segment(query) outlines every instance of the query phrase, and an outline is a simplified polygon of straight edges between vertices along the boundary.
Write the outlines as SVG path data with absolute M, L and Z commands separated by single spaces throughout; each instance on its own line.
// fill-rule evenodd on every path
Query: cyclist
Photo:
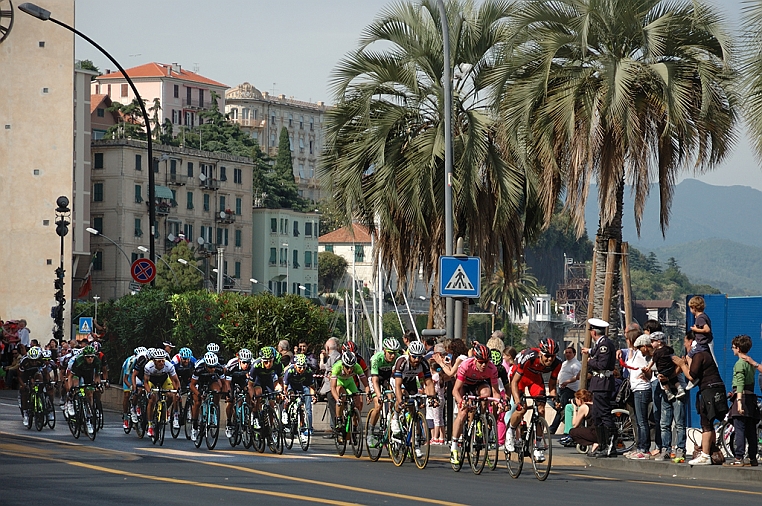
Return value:
M 180 381 L 181 389 L 187 390 L 189 385 L 192 374 L 197 362 L 190 348 L 184 347 L 179 350 L 179 352 L 171 360 Z
M 132 376 L 131 372 L 136 358 L 138 354 L 142 353 L 146 349 L 143 347 L 138 347 L 134 349 L 134 354 L 127 357 L 123 362 L 121 370 L 123 395 L 123 425 L 124 429 L 129 429 L 130 425 L 130 411 L 134 412 L 135 409 L 130 400 L 130 396 L 132 389 Z
M 55 393 L 55 389 L 56 365 L 53 359 L 52 351 L 48 349 L 41 349 L 41 355 L 43 362 L 43 366 L 41 370 L 42 378 L 45 385 L 45 391 L 50 400 L 51 406 L 53 405 Z M 54 422 L 54 413 L 51 411 L 48 415 L 48 422 Z
M 87 344 L 73 362 L 67 374 L 72 391 L 76 387 L 73 383 L 74 377 L 78 378 L 78 386 L 85 386 L 100 385 L 101 362 L 96 356 L 96 352 L 93 346 Z M 94 389 L 86 389 L 87 402 L 93 407 L 93 393 Z M 92 415 L 86 422 L 88 432 L 93 432 Z M 91 408 L 91 413 L 95 412 Z
M 349 351 L 355 354 L 358 363 L 361 367 L 366 377 L 369 377 L 369 368 L 367 363 L 362 356 L 358 352 L 357 344 L 353 341 L 348 341 L 342 345 L 341 352 Z M 358 378 L 355 378 L 355 382 L 358 389 L 360 385 Z M 372 390 L 372 384 L 371 387 Z
M 175 370 L 166 351 L 162 349 L 155 349 L 152 355 L 152 360 L 147 363 L 144 369 L 144 383 L 147 387 L 147 391 L 149 395 L 147 409 L 147 415 L 149 421 L 147 435 L 152 438 L 154 434 L 153 419 L 153 409 L 159 397 L 151 391 L 155 388 L 163 390 L 179 390 L 180 384 Z M 167 392 L 167 412 L 172 412 L 172 408 L 174 401 L 174 394 Z M 175 418 L 172 423 L 175 428 L 179 428 L 179 420 Z
M 301 395 L 305 404 L 308 425 L 310 434 L 312 433 L 312 403 L 316 395 L 314 387 L 314 382 L 313 371 L 307 366 L 307 357 L 303 354 L 297 354 L 290 365 L 285 369 L 283 379 L 283 384 L 287 393 L 297 395 Z
M 198 438 L 198 416 L 202 398 L 199 388 L 207 387 L 211 390 L 222 391 L 220 378 L 224 378 L 224 372 L 223 368 L 219 363 L 217 355 L 212 352 L 207 352 L 202 359 L 198 361 L 191 378 L 190 385 L 190 389 L 193 398 L 193 402 L 191 410 L 192 418 L 192 426 L 191 439 L 194 440 Z M 218 402 L 218 394 L 215 394 L 215 402 Z
M 452 391 L 453 397 L 458 406 L 458 413 L 453 425 L 451 451 L 451 464 L 460 464 L 460 454 L 461 434 L 468 411 L 465 407 L 464 397 L 468 395 L 474 395 L 478 397 L 499 397 L 498 373 L 496 368 L 490 359 L 491 355 L 489 350 L 485 345 L 475 342 L 473 346 L 473 356 L 465 360 L 458 366 L 455 383 Z
M 517 355 L 515 362 L 516 366 L 510 385 L 513 402 L 517 408 L 510 419 L 508 428 L 506 432 L 504 450 L 508 452 L 515 452 L 515 430 L 524 414 L 524 406 L 520 405 L 522 395 L 527 388 L 531 397 L 546 397 L 546 389 L 543 374 L 550 373 L 548 387 L 551 397 L 555 397 L 557 378 L 563 363 L 557 358 L 558 345 L 551 339 L 542 339 L 536 348 L 526 349 Z M 539 415 L 545 417 L 545 402 L 541 400 L 535 400 Z M 535 458 L 539 461 L 544 461 L 544 449 L 535 447 Z M 543 435 L 541 425 L 537 429 L 537 437 L 539 438 Z
M 423 384 L 424 390 L 432 405 L 438 405 L 438 400 L 435 394 L 434 386 L 428 361 L 424 360 L 426 352 L 424 344 L 420 341 L 411 341 L 407 350 L 407 354 L 400 355 L 396 360 L 393 368 L 394 388 L 396 401 L 394 413 L 390 423 L 392 434 L 400 434 L 400 429 L 398 417 L 404 409 L 410 409 L 407 405 L 407 394 L 414 394 L 418 392 L 418 380 Z M 415 447 L 416 456 L 421 457 L 421 450 Z
M 365 389 L 367 395 L 369 392 L 369 384 L 366 376 L 357 360 L 356 355 L 350 351 L 346 351 L 341 354 L 341 359 L 334 364 L 331 374 L 331 393 L 336 402 L 336 420 L 335 427 L 338 429 L 344 425 L 344 421 L 341 417 L 342 405 L 341 394 L 358 394 L 358 388 L 353 378 L 357 377 Z M 361 396 L 354 396 L 354 406 L 361 412 L 363 404 Z
M 254 415 L 252 421 L 253 428 L 259 430 L 261 426 L 258 414 L 261 408 L 261 402 L 259 397 L 263 392 L 267 393 L 271 393 L 275 392 L 275 382 L 279 380 L 274 370 L 275 358 L 277 354 L 272 347 L 263 347 L 260 350 L 258 359 L 253 362 L 249 370 L 248 379 L 248 389 L 250 398 L 253 402 L 253 411 Z
M 131 374 L 131 382 L 133 397 L 131 414 L 133 423 L 138 423 L 139 419 L 136 409 L 137 405 L 138 395 L 143 387 L 144 369 L 153 353 L 154 348 L 147 349 L 143 347 L 140 354 L 136 355 Z
M 33 381 L 42 381 L 42 371 L 44 366 L 42 358 L 42 353 L 40 348 L 35 346 L 30 348 L 25 356 L 19 361 L 18 374 L 19 388 L 21 399 L 21 405 L 23 416 L 23 424 L 28 426 L 29 420 L 29 395 L 31 390 L 29 384 Z
M 75 412 L 75 406 L 73 400 L 74 391 L 73 391 L 74 387 L 71 380 L 71 369 L 74 364 L 76 359 L 82 354 L 82 348 L 75 348 L 71 350 L 71 354 L 67 355 L 65 364 L 64 381 L 64 390 L 67 392 L 66 396 L 67 400 L 64 407 L 65 413 L 69 416 L 74 416 Z
M 378 420 L 381 413 L 382 395 L 385 389 L 391 389 L 389 383 L 392 376 L 394 366 L 400 351 L 401 346 L 398 340 L 394 338 L 388 338 L 383 340 L 382 345 L 383 349 L 372 356 L 370 365 L 371 393 L 375 409 L 369 414 L 370 418 L 370 430 L 367 436 L 367 444 L 371 447 L 375 447 L 378 443 L 375 433 Z
M 246 348 L 242 348 L 224 367 L 225 379 L 224 389 L 228 395 L 226 410 L 227 419 L 226 432 L 226 437 L 231 438 L 233 435 L 234 427 L 230 424 L 233 417 L 233 411 L 236 398 L 234 395 L 234 385 L 236 385 L 241 389 L 248 394 L 247 384 L 248 370 L 253 357 L 252 352 Z

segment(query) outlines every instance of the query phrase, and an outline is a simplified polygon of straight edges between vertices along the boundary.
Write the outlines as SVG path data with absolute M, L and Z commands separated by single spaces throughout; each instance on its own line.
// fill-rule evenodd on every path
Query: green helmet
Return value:
M 490 352 L 490 359 L 491 361 L 496 367 L 501 365 L 502 363 L 502 353 L 497 350 L 493 349 Z
M 294 366 L 299 367 L 301 368 L 306 367 L 307 363 L 306 355 L 302 354 L 298 354 L 296 355 L 295 355 L 293 363 L 294 363 Z
M 96 352 L 95 353 L 95 349 L 92 345 L 88 345 L 84 347 L 82 351 L 82 355 L 86 357 L 89 356 L 95 356 Z
M 259 354 L 259 358 L 267 360 L 272 360 L 274 357 L 273 348 L 271 347 L 265 347 L 260 350 Z

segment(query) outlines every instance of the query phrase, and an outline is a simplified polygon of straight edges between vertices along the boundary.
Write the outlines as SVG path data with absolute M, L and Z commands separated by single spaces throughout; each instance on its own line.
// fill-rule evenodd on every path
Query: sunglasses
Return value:
M 553 358 L 556 356 L 552 354 L 543 354 L 544 357 L 549 358 Z
M 484 360 L 477 360 L 476 362 L 479 364 L 483 365 L 488 363 L 490 361 Z

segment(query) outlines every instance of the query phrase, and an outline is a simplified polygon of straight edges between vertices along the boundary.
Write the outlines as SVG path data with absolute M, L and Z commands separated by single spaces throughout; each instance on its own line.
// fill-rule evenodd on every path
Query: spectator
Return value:
M 660 332 L 654 332 L 649 335 L 653 349 L 653 360 L 658 370 L 657 378 L 660 386 L 653 395 L 661 397 L 660 428 L 662 444 L 660 448 L 660 453 L 653 457 L 658 460 L 666 460 L 673 459 L 677 462 L 683 462 L 685 455 L 686 436 L 685 421 L 686 416 L 684 378 L 678 377 L 674 363 L 671 358 L 674 354 L 673 349 L 664 344 L 664 334 Z M 676 446 L 673 452 L 672 443 L 672 430 L 673 420 L 676 428 Z M 678 385 L 678 390 L 683 395 L 670 395 L 670 389 L 672 384 Z M 660 364 L 666 357 L 670 357 L 668 363 Z
M 567 404 L 571 403 L 575 393 L 579 388 L 579 383 L 581 367 L 581 363 L 576 357 L 576 352 L 573 346 L 570 346 L 564 350 L 564 356 L 565 360 L 562 365 L 558 375 L 559 399 L 554 420 L 550 426 L 550 430 L 551 434 L 555 434 L 559 426 Z
M 6 374 L 5 383 L 6 381 L 6 389 L 16 389 L 17 387 L 18 372 L 20 361 L 23 358 L 22 351 L 25 356 L 25 349 L 23 345 L 19 345 L 14 349 L 12 351 L 12 360 L 10 365 L 4 367 Z
M 632 343 L 624 366 L 629 372 L 629 380 L 633 395 L 636 425 L 636 449 L 626 456 L 631 459 L 638 460 L 646 460 L 650 458 L 650 450 L 651 442 L 648 416 L 649 410 L 649 405 L 652 401 L 651 379 L 652 373 L 646 357 L 651 357 L 651 342 L 648 334 L 643 334 Z
M 328 408 L 331 420 L 330 422 L 331 432 L 323 437 L 331 440 L 334 436 L 333 430 L 335 425 L 335 400 L 332 395 L 329 395 L 331 390 L 331 371 L 333 366 L 340 358 L 340 353 L 338 352 L 339 342 L 338 338 L 332 337 L 327 340 L 323 350 L 320 354 L 320 369 L 323 373 L 323 383 L 319 393 L 327 398 Z
M 409 330 L 404 333 L 402 338 L 403 340 L 403 345 L 405 350 L 407 350 L 407 346 L 408 348 L 410 342 L 413 341 L 417 340 L 417 336 L 415 332 L 416 331 Z
M 593 400 L 592 393 L 585 389 L 579 389 L 574 396 L 574 416 L 572 422 L 573 428 L 570 430 L 569 435 L 574 443 L 588 447 L 588 454 L 591 455 L 597 450 L 598 444 L 596 431 L 593 425 L 592 410 Z
M 290 349 L 290 345 L 288 341 L 284 339 L 279 341 L 276 348 L 278 352 L 281 356 L 281 363 L 285 369 L 290 363 L 293 357 L 293 353 Z
M 486 346 L 490 349 L 494 349 L 502 352 L 505 348 L 504 337 L 504 333 L 500 330 L 498 330 L 493 332 L 489 340 L 487 341 Z
M 319 367 L 318 360 L 312 352 L 306 340 L 303 339 L 299 340 L 296 348 L 295 349 L 294 354 L 303 354 L 306 356 L 307 362 L 308 367 L 314 371 L 317 371 Z
M 652 400 L 652 407 L 651 418 L 653 422 L 653 435 L 652 440 L 654 441 L 656 448 L 650 452 L 651 456 L 655 456 L 660 454 L 660 448 L 662 448 L 661 431 L 661 402 L 663 397 L 659 395 L 657 390 L 661 388 L 657 375 L 653 374 L 651 378 Z M 657 320 L 651 319 L 646 321 L 643 327 L 643 333 L 649 335 L 654 332 L 662 332 L 662 326 Z M 650 361 L 653 354 L 653 348 L 649 345 L 647 350 L 649 354 L 646 359 Z
M 434 353 L 434 349 L 436 341 L 433 337 L 427 337 L 424 341 L 425 350 L 427 355 L 431 356 L 430 355 Z
M 450 343 L 448 350 L 447 348 L 448 355 L 436 357 L 435 358 L 438 364 L 442 367 L 442 371 L 446 377 L 446 380 L 454 379 L 459 365 L 463 361 L 467 359 L 469 350 L 465 343 L 462 339 L 453 339 Z
M 444 411 L 445 403 L 445 384 L 441 366 L 436 361 L 435 356 L 442 356 L 446 355 L 446 350 L 442 344 L 436 344 L 433 349 L 433 354 L 429 362 L 436 394 L 439 400 L 438 407 L 433 407 L 427 404 L 426 415 L 431 431 L 431 444 L 438 445 L 443 445 L 445 442 Z
M 27 327 L 27 323 L 25 319 L 21 319 L 19 322 L 18 333 L 19 343 L 23 345 L 28 348 L 30 344 L 30 331 Z
M 730 415 L 733 420 L 735 438 L 734 459 L 727 465 L 740 467 L 744 466 L 744 455 L 747 442 L 750 466 L 758 466 L 758 439 L 756 427 L 759 419 L 759 412 L 757 404 L 757 397 L 754 391 L 754 368 L 740 356 L 733 368 L 733 378 L 732 382 L 733 396 L 730 411 Z M 732 351 L 738 357 L 740 353 L 747 354 L 752 346 L 751 338 L 747 335 L 738 335 L 732 341 Z

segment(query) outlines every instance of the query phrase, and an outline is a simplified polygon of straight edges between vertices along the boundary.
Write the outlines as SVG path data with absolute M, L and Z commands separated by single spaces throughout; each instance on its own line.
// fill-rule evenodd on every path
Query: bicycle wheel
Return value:
M 97 421 L 95 420 L 93 412 L 89 402 L 88 403 L 85 399 L 82 403 L 83 422 L 85 427 L 85 431 L 87 436 L 91 441 L 95 440 L 97 432 L 96 425 Z M 90 423 L 88 428 L 88 419 Z
M 54 429 L 56 424 L 56 418 L 55 407 L 49 396 L 45 396 L 45 415 L 47 424 L 50 429 Z
M 335 445 L 339 456 L 343 456 L 345 454 L 347 441 L 346 424 L 346 418 L 348 415 L 348 410 L 344 408 L 343 413 L 343 421 L 340 425 L 338 419 L 336 422 L 334 438 Z
M 206 433 L 206 421 L 205 417 L 201 417 L 198 423 L 198 429 L 197 436 L 195 440 L 193 440 L 194 446 L 199 449 Z
M 160 421 L 161 400 L 155 404 L 153 416 L 151 420 L 151 423 L 153 427 L 153 432 L 150 437 L 151 441 L 154 445 L 158 442 L 159 438 L 159 425 Z
M 307 451 L 310 445 L 311 433 L 308 421 L 307 413 L 305 405 L 301 403 L 297 411 L 297 429 L 300 445 L 303 451 Z
M 95 419 L 94 426 L 96 431 L 103 429 L 104 423 L 104 414 L 102 402 L 100 397 L 94 397 L 94 411 Z
M 180 416 L 182 412 L 182 397 L 178 394 L 175 398 L 172 411 L 170 418 L 170 432 L 173 439 L 178 438 L 180 433 L 180 426 L 175 427 L 174 422 L 176 418 L 180 423 Z
M 514 479 L 519 477 L 522 471 L 524 462 L 524 440 L 523 436 L 517 428 L 514 438 L 514 452 L 505 452 L 506 465 L 510 475 Z
M 635 429 L 631 419 L 629 411 L 622 409 L 614 409 L 612 412 L 617 430 L 617 438 L 616 445 L 617 453 L 621 455 L 631 450 L 635 444 Z
M 253 442 L 252 438 L 251 423 L 251 412 L 248 405 L 244 400 L 244 402 L 240 409 L 241 414 L 239 422 L 240 426 L 241 438 L 244 448 L 248 449 L 251 448 Z
M 471 438 L 471 442 L 469 452 L 470 465 L 473 473 L 479 475 L 482 471 L 486 463 L 487 453 L 487 449 L 485 443 L 485 436 L 487 429 L 487 424 L 486 419 L 483 415 L 475 418 L 472 423 Z
M 191 440 L 191 433 L 193 425 L 192 416 L 192 412 L 191 408 L 193 403 L 191 395 L 189 395 L 185 402 L 183 406 L 183 410 L 181 416 L 181 420 L 184 426 L 184 431 L 186 440 Z
M 41 392 L 37 392 L 34 395 L 33 407 L 34 406 L 33 412 L 34 416 L 34 424 L 37 431 L 42 431 L 46 423 L 46 420 L 44 404 L 43 395 Z
M 228 439 L 230 446 L 234 448 L 240 441 L 240 429 L 238 417 L 238 407 L 234 405 L 234 407 L 231 417 L 227 422 L 227 426 L 232 428 L 231 438 L 230 436 Z
M 363 437 L 363 427 L 360 412 L 357 408 L 352 408 L 351 413 L 349 438 L 353 451 L 353 453 L 356 458 L 360 458 L 362 454 L 364 438 Z
M 718 443 L 724 456 L 730 458 L 734 457 L 735 447 L 735 437 L 733 422 L 729 420 L 723 423 L 719 432 L 720 436 Z
M 283 410 L 283 414 L 285 415 L 287 423 L 283 423 L 284 433 L 284 441 L 286 448 L 290 450 L 293 446 L 294 440 L 297 430 L 297 424 L 294 416 L 292 416 L 294 408 L 289 404 L 289 408 Z
M 79 399 L 75 399 L 70 401 L 74 403 L 75 409 L 75 414 L 67 417 L 67 422 L 70 432 L 77 440 L 80 436 L 81 431 L 80 416 L 81 410 L 79 406 Z
M 391 435 L 388 443 L 388 447 L 391 459 L 395 466 L 400 467 L 405 461 L 408 448 L 406 443 L 407 435 L 407 430 L 404 421 L 400 420 L 400 433 Z
M 544 481 L 548 476 L 550 471 L 552 458 L 552 441 L 547 421 L 543 418 L 538 418 L 531 428 L 529 441 L 532 446 L 530 450 L 532 463 L 536 477 L 540 481 Z M 537 435 L 541 430 L 542 436 Z
M 138 423 L 135 425 L 136 434 L 141 440 L 144 436 L 146 431 L 147 423 L 147 413 L 146 398 L 143 393 L 139 398 L 137 403 L 136 410 L 138 414 Z
M 429 459 L 430 449 L 430 433 L 427 421 L 423 412 L 419 411 L 415 413 L 414 423 L 412 427 L 413 459 L 416 465 L 420 469 L 424 469 L 427 465 Z
M 374 462 L 378 461 L 383 450 L 384 443 L 383 440 L 385 429 L 385 420 L 382 414 L 378 414 L 378 424 L 375 428 L 371 426 L 370 422 L 379 410 L 377 408 L 373 408 L 367 415 L 365 426 L 365 432 L 367 435 L 375 438 L 375 445 L 367 444 L 367 452 L 370 460 Z
M 156 432 L 158 432 L 159 445 L 162 446 L 165 438 L 165 434 L 167 422 L 167 409 L 166 400 L 162 399 L 160 402 L 161 406 L 161 410 L 158 419 L 158 423 L 156 427 Z
M 214 402 L 209 402 L 208 411 L 208 423 L 206 427 L 206 445 L 209 450 L 213 450 L 217 444 L 219 433 L 219 406 Z
M 280 404 L 276 404 L 274 408 L 270 412 L 272 418 L 272 422 L 270 426 L 271 429 L 269 441 L 269 446 L 272 453 L 281 454 L 283 453 L 284 443 L 284 433 L 282 421 L 282 409 Z
M 485 437 L 486 435 L 486 464 L 490 470 L 495 470 L 499 459 L 499 451 L 496 419 L 492 413 L 486 413 L 486 419 L 487 427 Z

